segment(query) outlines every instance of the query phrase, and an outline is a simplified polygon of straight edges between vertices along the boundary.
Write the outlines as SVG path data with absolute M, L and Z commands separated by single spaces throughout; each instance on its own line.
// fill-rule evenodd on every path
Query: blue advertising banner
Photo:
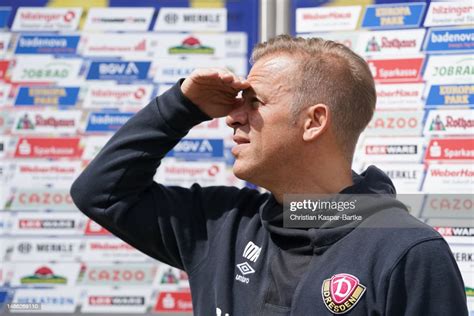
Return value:
M 79 87 L 20 87 L 18 91 L 14 106 L 63 106 L 67 107 L 71 106 L 75 106 L 77 101 L 80 89 Z
M 69 36 L 61 35 L 20 35 L 17 41 L 17 44 L 15 50 L 15 54 L 76 54 L 77 48 L 81 36 L 75 35 L 67 35 Z
M 421 3 L 406 3 L 383 5 L 373 5 L 367 6 L 362 22 L 361 28 L 380 29 L 386 29 L 401 28 L 416 27 L 420 26 L 423 15 L 427 4 L 419 2 Z
M 6 28 L 8 24 L 9 20 L 9 17 L 11 12 L 11 8 L 7 7 L 0 7 L 0 28 Z
M 106 80 L 127 81 L 142 80 L 147 79 L 149 69 L 151 65 L 151 62 L 137 61 L 95 61 L 91 63 L 88 73 L 87 72 L 86 80 Z
M 441 106 L 458 105 L 474 105 L 474 84 L 451 84 L 447 85 L 431 85 L 428 96 L 426 100 L 426 106 L 429 107 Z
M 470 51 L 474 50 L 474 26 L 469 28 L 443 28 L 429 29 L 429 32 L 425 41 L 425 46 L 424 50 L 429 53 L 444 52 L 459 52 Z
M 113 132 L 117 130 L 131 118 L 135 113 L 128 113 L 98 112 L 90 113 L 85 131 L 88 132 Z
M 216 158 L 221 158 L 224 156 L 223 151 L 223 139 L 207 139 L 197 138 L 195 139 L 182 139 L 167 155 L 167 157 L 181 158 L 191 160 L 195 159 Z

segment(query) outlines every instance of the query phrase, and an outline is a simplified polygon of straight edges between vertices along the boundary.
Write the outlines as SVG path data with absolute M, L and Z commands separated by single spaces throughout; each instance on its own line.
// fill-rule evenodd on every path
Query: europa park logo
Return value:
M 26 276 L 22 278 L 21 279 L 21 283 L 24 284 L 66 284 L 67 282 L 67 278 L 61 276 L 55 275 L 51 269 L 45 266 L 42 266 L 35 271 L 33 275 Z
M 334 314 L 343 314 L 349 311 L 355 306 L 366 291 L 366 287 L 360 283 L 359 279 L 351 274 L 343 273 L 335 274 L 329 279 L 323 280 L 322 291 L 322 298 L 327 308 Z
M 214 54 L 214 48 L 207 46 L 203 46 L 198 39 L 192 36 L 191 36 L 183 40 L 182 44 L 178 46 L 172 47 L 168 50 L 169 54 Z

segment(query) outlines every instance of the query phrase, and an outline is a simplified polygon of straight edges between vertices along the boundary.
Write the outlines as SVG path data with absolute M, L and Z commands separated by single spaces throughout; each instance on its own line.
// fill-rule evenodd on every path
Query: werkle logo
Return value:
M 249 241 L 246 246 L 243 253 L 243 257 L 253 262 L 256 262 L 259 256 L 261 251 L 261 247 L 259 247 L 256 245 L 251 241 Z
M 329 279 L 323 280 L 322 291 L 322 298 L 327 308 L 334 314 L 344 314 L 353 308 L 364 294 L 366 289 L 359 281 L 358 278 L 350 274 L 342 273 L 333 276 Z

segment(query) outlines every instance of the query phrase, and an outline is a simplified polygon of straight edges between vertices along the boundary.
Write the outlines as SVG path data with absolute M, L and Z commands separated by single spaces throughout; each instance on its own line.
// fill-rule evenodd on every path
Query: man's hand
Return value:
M 236 98 L 240 90 L 247 89 L 251 85 L 245 80 L 239 78 L 228 70 L 222 69 L 196 69 L 191 74 L 181 85 L 181 89 L 184 95 L 192 102 L 199 107 L 202 112 L 213 118 L 222 117 L 226 116 L 236 105 L 240 104 L 241 100 Z

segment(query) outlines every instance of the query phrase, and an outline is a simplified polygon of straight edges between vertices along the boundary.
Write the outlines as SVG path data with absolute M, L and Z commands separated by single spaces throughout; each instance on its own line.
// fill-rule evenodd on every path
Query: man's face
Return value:
M 236 176 L 240 178 L 265 187 L 271 186 L 276 181 L 284 181 L 284 179 L 277 179 L 284 173 L 282 168 L 288 169 L 298 158 L 296 149 L 301 142 L 298 125 L 294 125 L 291 113 L 292 90 L 290 75 L 295 69 L 295 60 L 288 56 L 273 55 L 262 59 L 256 62 L 249 74 L 247 79 L 251 87 L 242 93 L 243 103 L 229 114 L 226 121 L 229 126 L 234 129 L 234 141 L 238 144 L 232 148 L 232 153 L 236 158 L 233 169 Z

